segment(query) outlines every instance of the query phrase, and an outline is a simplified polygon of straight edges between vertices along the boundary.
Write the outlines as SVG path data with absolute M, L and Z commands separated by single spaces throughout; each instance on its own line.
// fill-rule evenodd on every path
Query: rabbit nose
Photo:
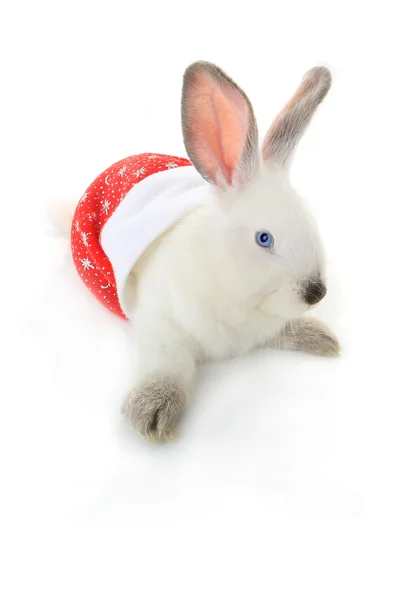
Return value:
M 309 280 L 306 284 L 302 292 L 302 296 L 306 303 L 310 305 L 316 304 L 323 299 L 326 294 L 327 290 L 326 286 L 319 277 L 317 279 Z

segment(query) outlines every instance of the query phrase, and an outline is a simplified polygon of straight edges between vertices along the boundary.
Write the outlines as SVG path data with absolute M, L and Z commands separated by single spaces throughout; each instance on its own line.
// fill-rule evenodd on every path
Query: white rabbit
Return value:
M 129 423 L 144 436 L 158 441 L 174 437 L 194 379 L 196 363 L 208 359 L 218 359 L 244 353 L 256 347 L 279 347 L 326 355 L 339 353 L 338 341 L 325 325 L 313 318 L 300 316 L 325 296 L 323 249 L 314 220 L 289 182 L 289 164 L 296 146 L 311 118 L 330 88 L 331 76 L 325 67 L 316 67 L 306 73 L 297 91 L 272 124 L 259 153 L 257 127 L 251 104 L 242 90 L 218 66 L 198 61 L 185 71 L 182 98 L 182 129 L 187 152 L 193 165 L 209 185 L 203 188 L 201 203 L 147 248 L 133 268 L 127 284 L 125 310 L 133 324 L 132 331 L 135 353 L 136 384 L 126 399 L 122 411 Z
M 204 62 L 196 62 L 185 71 L 182 99 L 182 126 L 185 145 L 191 161 L 177 157 L 146 154 L 133 156 L 116 163 L 97 178 L 86 191 L 75 210 L 71 231 L 72 254 L 79 274 L 86 285 L 104 306 L 132 322 L 136 383 L 121 409 L 129 423 L 145 437 L 161 441 L 173 437 L 188 397 L 198 361 L 242 354 L 256 347 L 275 347 L 306 351 L 318 354 L 337 354 L 340 345 L 327 327 L 315 319 L 300 316 L 325 296 L 323 251 L 316 224 L 289 182 L 289 163 L 298 142 L 316 109 L 329 90 L 331 77 L 327 68 L 317 67 L 307 73 L 297 91 L 272 124 L 259 151 L 257 129 L 252 107 L 245 93 L 217 66 Z

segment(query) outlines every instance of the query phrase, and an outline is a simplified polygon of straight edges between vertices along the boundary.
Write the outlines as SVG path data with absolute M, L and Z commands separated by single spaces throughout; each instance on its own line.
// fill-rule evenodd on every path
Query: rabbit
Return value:
M 256 348 L 279 348 L 304 351 L 320 355 L 336 355 L 340 349 L 337 339 L 327 326 L 304 313 L 323 299 L 326 293 L 324 250 L 315 221 L 289 180 L 290 165 L 296 146 L 317 108 L 331 87 L 331 76 L 328 69 L 317 66 L 306 73 L 298 89 L 273 122 L 259 150 L 257 126 L 252 106 L 246 94 L 216 65 L 200 60 L 189 66 L 184 73 L 181 108 L 183 138 L 189 160 L 161 155 L 139 155 L 117 163 L 94 182 L 77 207 L 72 226 L 72 251 L 79 274 L 103 304 L 132 323 L 134 385 L 123 403 L 122 412 L 127 422 L 146 439 L 163 442 L 174 438 L 193 386 L 197 363 L 203 361 L 237 356 Z M 132 236 L 136 216 L 128 212 L 139 207 L 144 215 Z M 165 181 L 170 185 L 169 200 L 162 199 Z M 146 199 L 146 192 L 159 207 L 155 212 Z M 116 207 L 111 203 L 117 195 L 126 199 Z M 143 222 L 152 224 L 152 236 L 147 235 Z M 91 246 L 97 235 L 103 246 Z M 118 214 L 119 230 L 112 224 Z M 118 260 L 111 266 L 116 251 Z M 151 164 L 153 175 L 147 177 Z M 119 288 L 121 303 L 117 302 Z
M 331 75 L 326 67 L 315 67 L 306 73 L 297 91 L 275 119 L 265 137 L 259 153 L 257 127 L 252 106 L 246 94 L 216 65 L 199 61 L 188 67 L 184 75 L 181 107 L 183 139 L 190 161 L 207 183 L 201 205 L 193 210 L 147 248 L 134 266 L 130 275 L 127 295 L 133 298 L 128 313 L 134 325 L 132 332 L 134 347 L 136 382 L 123 404 L 122 413 L 130 425 L 146 438 L 162 442 L 174 438 L 191 390 L 198 362 L 235 356 L 262 347 L 299 350 L 320 355 L 336 355 L 340 349 L 338 340 L 325 324 L 304 314 L 326 295 L 324 252 L 315 221 L 289 182 L 289 169 L 294 151 L 310 120 L 331 86 Z

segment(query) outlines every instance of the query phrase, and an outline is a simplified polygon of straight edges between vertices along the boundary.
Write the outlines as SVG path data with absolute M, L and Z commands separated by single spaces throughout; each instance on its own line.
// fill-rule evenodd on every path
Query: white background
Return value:
M 37 0 L 3 5 L 1 20 L 1 299 L 2 303 L 0 405 L 1 491 L 2 598 L 82 599 L 169 598 L 330 599 L 399 598 L 399 459 L 400 455 L 398 359 L 399 187 L 399 33 L 395 2 L 252 2 L 176 2 Z M 46 205 L 55 197 L 77 200 L 98 173 L 127 155 L 146 151 L 185 155 L 180 130 L 180 88 L 183 69 L 195 59 L 208 59 L 220 65 L 250 94 L 262 133 L 295 88 L 306 69 L 321 63 L 332 68 L 334 86 L 298 149 L 292 180 L 308 200 L 319 221 L 329 259 L 329 295 L 317 311 L 338 334 L 343 348 L 341 357 L 333 360 L 281 352 L 259 352 L 238 360 L 205 366 L 176 444 L 159 447 L 149 446 L 122 423 L 118 412 L 129 380 L 127 325 L 103 309 L 79 281 L 72 264 L 67 240 L 54 235 L 46 219 Z

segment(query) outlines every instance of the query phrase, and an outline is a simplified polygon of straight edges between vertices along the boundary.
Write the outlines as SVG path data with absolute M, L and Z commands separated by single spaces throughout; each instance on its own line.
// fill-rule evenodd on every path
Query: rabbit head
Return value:
M 265 137 L 260 152 L 258 144 L 257 125 L 251 104 L 245 93 L 218 67 L 206 62 L 197 62 L 188 67 L 184 76 L 182 99 L 182 129 L 187 152 L 195 168 L 213 189 L 213 217 L 209 235 L 216 253 L 215 260 L 222 260 L 228 278 L 235 279 L 243 294 L 260 298 L 262 309 L 270 314 L 289 318 L 297 316 L 322 299 L 326 292 L 324 277 L 324 258 L 322 246 L 314 220 L 289 182 L 289 166 L 295 148 L 317 108 L 330 88 L 331 78 L 329 71 L 323 67 L 316 67 L 306 73 L 297 91 L 275 119 Z

